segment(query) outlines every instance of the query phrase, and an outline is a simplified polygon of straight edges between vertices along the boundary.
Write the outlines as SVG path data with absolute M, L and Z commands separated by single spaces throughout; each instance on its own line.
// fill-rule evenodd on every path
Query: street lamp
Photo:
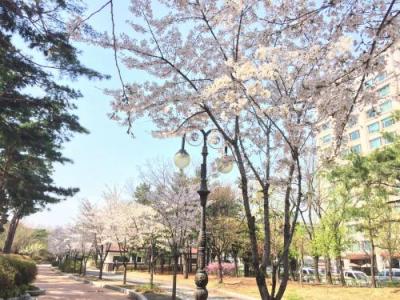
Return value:
M 222 139 L 215 135 L 211 137 L 208 143 L 208 138 L 211 133 L 215 133 L 217 130 L 200 130 L 203 138 L 202 155 L 203 161 L 201 165 L 201 178 L 200 189 L 197 191 L 200 197 L 201 211 L 201 218 L 200 241 L 198 252 L 200 259 L 200 264 L 195 277 L 195 283 L 197 287 L 195 294 L 195 300 L 206 300 L 208 297 L 208 292 L 206 287 L 208 283 L 208 276 L 205 267 L 206 234 L 206 209 L 207 199 L 210 192 L 207 186 L 207 166 L 208 144 L 215 149 Z M 175 155 L 174 160 L 175 164 L 178 168 L 182 169 L 188 166 L 190 162 L 190 157 L 184 148 L 186 136 L 184 134 L 182 141 L 182 147 Z M 217 170 L 222 173 L 229 173 L 233 167 L 233 157 L 227 155 L 227 147 L 225 147 L 225 153 L 223 157 L 217 160 Z M 196 142 L 199 138 L 198 132 L 192 133 L 192 141 Z

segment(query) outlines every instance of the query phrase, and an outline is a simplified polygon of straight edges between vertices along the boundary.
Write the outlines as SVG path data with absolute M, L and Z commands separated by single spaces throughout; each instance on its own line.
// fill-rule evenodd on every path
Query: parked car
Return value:
M 303 281 L 308 282 L 313 281 L 314 279 L 315 274 L 315 270 L 312 268 L 308 267 L 304 267 L 299 271 L 302 273 L 302 277 Z
M 363 272 L 362 271 L 350 270 L 345 270 L 344 273 L 345 280 L 347 285 L 354 285 L 365 286 L 369 284 L 370 280 L 368 276 Z
M 375 278 L 380 282 L 390 282 L 389 269 L 386 269 L 382 271 L 378 273 L 378 274 Z M 392 268 L 392 281 L 395 282 L 400 282 L 400 269 L 396 268 Z

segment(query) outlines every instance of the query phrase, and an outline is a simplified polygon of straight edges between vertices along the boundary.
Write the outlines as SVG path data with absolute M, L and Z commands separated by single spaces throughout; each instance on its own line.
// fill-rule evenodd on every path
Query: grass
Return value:
M 150 285 L 150 284 L 137 285 L 127 284 L 118 284 L 120 285 L 116 285 L 116 286 L 134 290 L 141 293 L 161 293 L 164 291 L 156 285 L 154 284 L 152 288 Z
M 390 287 L 371 289 L 373 288 L 349 287 L 345 287 L 324 285 L 300 284 L 296 282 L 289 282 L 284 298 L 286 300 L 376 300 L 380 299 L 391 300 L 400 300 L 400 287 Z M 215 276 L 209 275 L 208 290 L 220 291 L 221 296 L 224 291 L 233 292 L 253 297 L 259 300 L 259 293 L 254 278 L 234 277 L 224 277 L 224 283 L 220 284 Z M 193 286 L 194 278 L 192 274 L 188 279 L 184 279 L 180 273 L 177 279 L 178 286 Z M 128 273 L 130 278 L 146 278 L 150 275 L 146 272 L 133 271 Z M 172 279 L 171 275 L 165 274 L 166 275 L 155 274 L 154 279 L 160 282 L 166 282 L 170 283 Z

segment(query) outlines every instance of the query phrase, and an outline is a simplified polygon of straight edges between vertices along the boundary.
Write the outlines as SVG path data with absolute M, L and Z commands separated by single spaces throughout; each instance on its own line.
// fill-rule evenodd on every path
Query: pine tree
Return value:
M 34 1 L 16 1 L 6 0 L 0 2 L 0 210 L 3 214 L 2 222 L 6 222 L 7 212 L 12 210 L 18 218 L 33 213 L 47 204 L 56 202 L 67 196 L 73 195 L 77 190 L 73 188 L 62 188 L 54 185 L 52 175 L 54 163 L 71 162 L 61 154 L 62 145 L 71 138 L 74 133 L 88 133 L 80 124 L 78 118 L 73 112 L 76 107 L 75 100 L 82 96 L 80 92 L 57 82 L 56 75 L 73 79 L 82 76 L 100 79 L 104 77 L 97 72 L 87 68 L 80 63 L 77 49 L 69 42 L 68 26 L 65 20 L 68 15 L 81 13 L 82 9 L 73 1 L 66 0 Z

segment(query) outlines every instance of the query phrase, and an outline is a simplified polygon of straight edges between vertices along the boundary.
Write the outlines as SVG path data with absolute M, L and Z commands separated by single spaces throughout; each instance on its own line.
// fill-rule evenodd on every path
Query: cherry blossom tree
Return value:
M 80 263 L 79 274 L 86 275 L 87 263 L 90 257 L 94 254 L 95 250 L 93 246 L 94 239 L 94 235 L 87 226 L 87 224 L 78 219 L 71 227 L 69 231 L 69 236 L 74 249 L 76 249 L 79 255 L 80 259 Z
M 171 251 L 173 262 L 173 286 L 172 299 L 176 299 L 176 279 L 179 255 L 185 249 L 186 243 L 196 226 L 199 206 L 197 190 L 198 185 L 193 178 L 186 177 L 182 172 L 174 173 L 171 164 L 160 162 L 148 164 L 142 176 L 150 187 L 147 197 L 149 204 L 154 210 L 155 214 L 153 218 L 153 223 L 160 225 L 163 236 Z
M 107 229 L 107 219 L 112 217 L 112 212 L 103 210 L 98 207 L 90 202 L 90 201 L 86 199 L 82 201 L 78 215 L 79 220 L 81 220 L 81 225 L 88 229 L 88 233 L 92 236 L 93 242 L 93 246 L 95 250 L 95 254 L 94 255 L 96 264 L 99 268 L 99 279 L 103 279 L 102 278 L 104 263 L 109 253 L 112 243 L 109 233 Z
M 212 127 L 218 130 L 234 155 L 240 175 L 240 182 L 252 253 L 252 262 L 261 299 L 282 299 L 287 285 L 289 265 L 289 250 L 303 197 L 303 157 L 310 151 L 308 142 L 322 120 L 330 120 L 334 126 L 337 144 L 332 149 L 334 154 L 341 144 L 341 136 L 348 121 L 355 112 L 354 106 L 373 102 L 375 93 L 365 88 L 365 80 L 384 69 L 386 54 L 396 50 L 399 33 L 399 4 L 396 0 L 347 1 L 310 1 L 302 0 L 260 1 L 256 0 L 216 1 L 199 0 L 187 1 L 154 1 L 132 0 L 130 8 L 133 16 L 128 20 L 133 32 L 118 33 L 114 20 L 113 0 L 105 3 L 110 6 L 112 26 L 110 33 L 98 33 L 88 30 L 76 30 L 77 26 L 71 26 L 74 38 L 114 50 L 118 71 L 121 60 L 128 69 L 146 71 L 154 80 L 127 84 L 119 71 L 122 89 L 108 92 L 113 98 L 113 118 L 127 126 L 130 132 L 134 121 L 144 116 L 153 120 L 158 129 L 154 134 L 159 137 L 177 136 L 197 128 Z M 263 252 L 261 257 L 258 252 L 255 219 L 250 203 L 249 180 L 257 180 L 263 194 Z M 281 205 L 283 245 L 277 260 L 271 260 L 271 206 L 275 201 Z M 267 265 L 273 265 L 272 285 L 268 287 L 264 278 Z M 283 279 L 277 284 L 277 266 L 283 265 Z M 279 197 L 275 200 L 271 198 L 271 186 Z M 81 24 L 85 20 L 77 17 L 73 24 Z
M 68 235 L 67 230 L 63 227 L 56 227 L 56 228 L 50 231 L 48 239 L 48 248 L 49 252 L 55 255 L 57 260 L 57 263 L 60 264 L 62 260 L 66 250 L 68 247 L 67 243 L 68 243 L 67 237 Z
M 121 256 L 123 259 L 121 262 L 124 270 L 123 277 L 123 284 L 126 284 L 127 268 L 131 254 L 138 246 L 142 246 L 144 237 L 147 233 L 144 228 L 144 219 L 150 217 L 152 213 L 151 207 L 150 208 L 138 203 L 125 201 L 122 197 L 121 191 L 116 188 L 105 191 L 103 195 L 105 202 L 104 206 L 101 209 L 105 212 L 111 212 L 113 216 L 110 216 L 106 219 L 105 224 L 107 234 L 112 243 L 117 245 Z M 150 227 L 154 227 L 153 223 Z

